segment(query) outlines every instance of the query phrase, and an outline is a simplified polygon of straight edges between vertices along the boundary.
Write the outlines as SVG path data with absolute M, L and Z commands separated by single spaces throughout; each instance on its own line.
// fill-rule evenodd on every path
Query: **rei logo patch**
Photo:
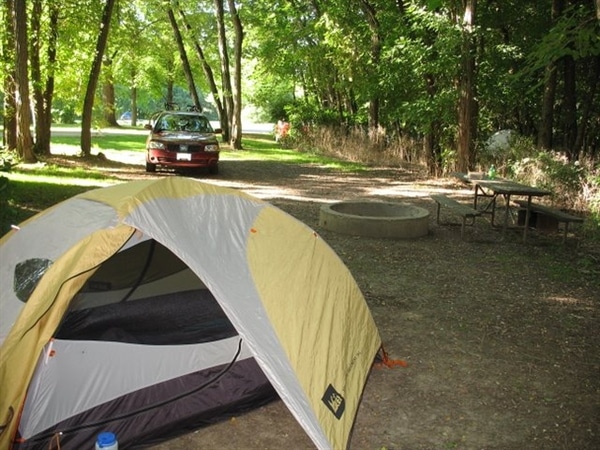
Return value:
M 334 387 L 330 384 L 326 390 L 322 399 L 324 403 L 337 419 L 341 418 L 344 412 L 345 408 L 345 399 L 336 391 Z

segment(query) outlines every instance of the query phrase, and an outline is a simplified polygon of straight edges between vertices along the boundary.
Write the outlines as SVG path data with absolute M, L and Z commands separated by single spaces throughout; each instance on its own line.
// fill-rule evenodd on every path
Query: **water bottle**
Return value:
M 97 437 L 95 446 L 95 450 L 118 450 L 118 443 L 117 438 L 115 434 L 111 432 L 101 432 Z
M 493 180 L 494 179 L 496 178 L 496 170 L 495 165 L 492 164 L 489 169 L 488 174 L 488 178 Z

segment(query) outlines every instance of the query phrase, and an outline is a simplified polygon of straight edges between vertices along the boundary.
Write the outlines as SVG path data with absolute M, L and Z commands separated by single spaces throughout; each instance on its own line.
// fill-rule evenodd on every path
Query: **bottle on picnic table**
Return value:
M 489 169 L 488 174 L 488 178 L 491 179 L 495 179 L 496 175 L 496 169 L 494 164 L 492 164 Z

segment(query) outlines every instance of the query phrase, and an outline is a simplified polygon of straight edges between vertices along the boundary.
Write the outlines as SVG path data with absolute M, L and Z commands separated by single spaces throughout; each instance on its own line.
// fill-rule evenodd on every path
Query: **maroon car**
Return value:
M 208 119 L 203 115 L 197 112 L 177 111 L 165 111 L 154 117 L 152 123 L 144 126 L 151 131 L 146 142 L 146 172 L 155 172 L 158 168 L 179 170 L 205 168 L 212 174 L 217 174 L 220 148 L 215 133 L 221 133 L 219 129 L 213 129 Z

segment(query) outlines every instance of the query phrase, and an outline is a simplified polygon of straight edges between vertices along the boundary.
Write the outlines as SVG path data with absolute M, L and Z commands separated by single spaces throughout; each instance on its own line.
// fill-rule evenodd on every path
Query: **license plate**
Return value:
M 193 156 L 189 153 L 177 153 L 177 160 L 187 161 L 191 161 L 192 157 Z

